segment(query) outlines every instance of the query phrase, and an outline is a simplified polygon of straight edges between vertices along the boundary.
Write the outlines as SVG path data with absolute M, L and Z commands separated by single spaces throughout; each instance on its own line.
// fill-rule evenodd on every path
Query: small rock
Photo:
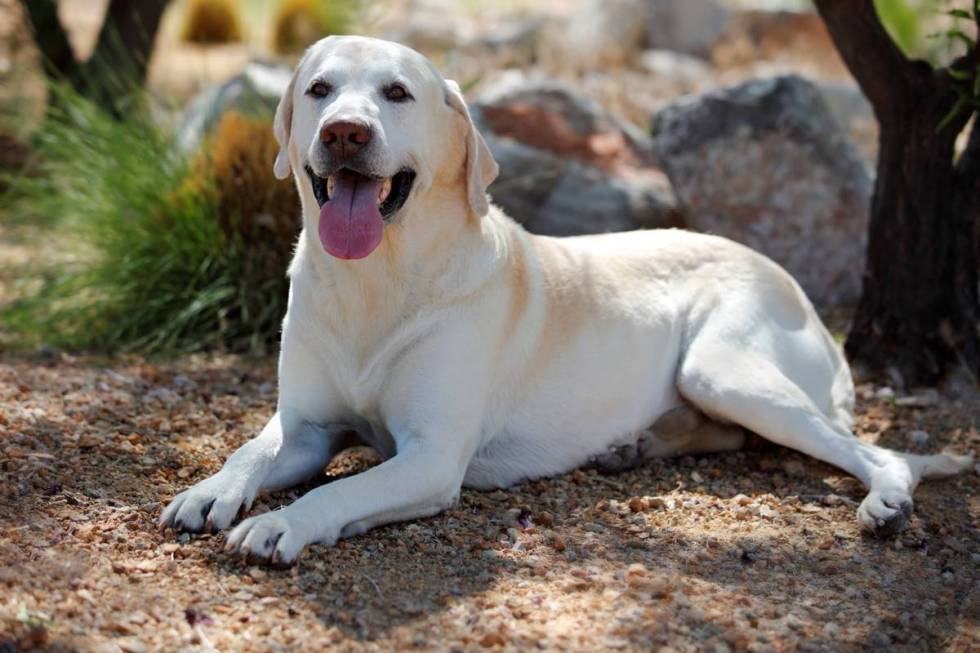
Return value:
M 145 643 L 138 639 L 133 637 L 125 638 L 116 641 L 117 646 L 125 653 L 146 653 L 150 650 Z
M 779 513 L 767 505 L 763 505 L 759 507 L 758 514 L 763 517 L 768 519 L 772 519 L 778 517 Z
M 923 430 L 912 430 L 907 435 L 907 440 L 910 445 L 915 446 L 922 446 L 928 443 L 930 439 L 929 433 Z
M 926 407 L 938 404 L 940 398 L 937 390 L 930 388 L 918 394 L 902 397 L 895 399 L 896 406 L 911 407 Z
M 673 51 L 652 49 L 644 51 L 640 57 L 640 65 L 653 75 L 675 79 L 686 82 L 694 82 L 711 79 L 713 72 L 711 67 L 699 58 Z
M 635 513 L 641 512 L 647 509 L 648 505 L 646 501 L 639 497 L 632 497 L 628 503 L 629 510 Z
M 783 462 L 781 466 L 784 472 L 791 477 L 799 477 L 805 475 L 805 468 L 802 462 L 798 460 L 792 459 Z
M 883 386 L 876 391 L 874 397 L 880 400 L 890 400 L 895 398 L 895 393 L 892 388 L 887 386 Z
M 668 508 L 668 504 L 663 498 L 659 497 L 643 497 L 646 499 L 648 506 L 652 509 L 656 510 L 660 510 Z
M 485 647 L 504 646 L 506 643 L 506 638 L 499 632 L 491 632 L 483 636 L 479 642 L 481 646 Z
M 739 493 L 732 498 L 732 501 L 737 505 L 741 506 L 745 506 L 751 504 L 752 500 L 744 494 Z
M 647 574 L 646 568 L 643 564 L 635 563 L 628 566 L 625 576 L 627 584 L 634 586 L 638 584 Z

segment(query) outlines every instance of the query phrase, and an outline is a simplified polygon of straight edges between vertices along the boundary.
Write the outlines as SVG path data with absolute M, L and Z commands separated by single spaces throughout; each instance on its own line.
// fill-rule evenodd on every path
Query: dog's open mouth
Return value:
M 333 196 L 337 177 L 345 174 L 362 178 L 365 182 L 380 181 L 381 185 L 377 198 L 378 209 L 385 221 L 389 221 L 399 209 L 403 206 L 409 195 L 415 178 L 415 172 L 409 169 L 404 169 L 393 176 L 385 179 L 370 177 L 349 169 L 343 169 L 328 177 L 321 177 L 315 174 L 311 167 L 306 166 L 306 170 L 312 181 L 313 191 L 318 204 L 322 208 Z
M 344 167 L 328 177 L 323 177 L 316 175 L 310 166 L 305 167 L 310 177 L 315 197 L 320 207 L 319 234 L 322 245 L 329 254 L 342 259 L 359 259 L 368 256 L 380 244 L 385 223 L 390 221 L 407 200 L 415 177 L 414 171 L 405 169 L 388 178 L 372 177 Z

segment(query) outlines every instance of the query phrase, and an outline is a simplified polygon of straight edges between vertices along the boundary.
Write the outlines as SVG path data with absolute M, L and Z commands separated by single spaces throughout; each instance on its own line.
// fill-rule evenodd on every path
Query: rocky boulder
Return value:
M 675 200 L 668 180 L 656 163 L 650 139 L 637 128 L 617 119 L 589 100 L 558 83 L 517 81 L 503 83 L 484 92 L 470 108 L 500 167 L 500 175 L 489 190 L 494 202 L 533 232 L 554 235 L 570 235 L 675 225 L 679 223 Z
M 780 263 L 797 279 L 816 304 L 831 305 L 852 302 L 859 296 L 872 184 L 870 170 L 831 113 L 818 88 L 800 77 L 786 76 L 747 83 L 681 99 L 655 114 L 652 129 L 655 152 L 671 181 L 690 228 L 726 236 L 761 251 Z
M 250 63 L 244 71 L 223 84 L 212 86 L 204 90 L 191 100 L 179 118 L 177 133 L 177 143 L 184 152 L 196 151 L 206 135 L 218 124 L 225 113 L 232 110 L 247 116 L 269 116 L 270 122 L 280 98 L 287 88 L 292 72 L 289 67 Z

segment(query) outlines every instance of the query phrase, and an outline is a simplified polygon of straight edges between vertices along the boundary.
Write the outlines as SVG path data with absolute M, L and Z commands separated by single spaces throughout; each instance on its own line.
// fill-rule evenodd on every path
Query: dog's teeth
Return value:
M 334 188 L 334 176 L 329 176 L 327 180 L 327 191 L 328 195 L 332 196 Z
M 387 198 L 390 193 L 391 189 L 391 178 L 387 178 L 383 183 L 381 188 L 379 192 L 378 201 L 379 204 L 384 202 Z

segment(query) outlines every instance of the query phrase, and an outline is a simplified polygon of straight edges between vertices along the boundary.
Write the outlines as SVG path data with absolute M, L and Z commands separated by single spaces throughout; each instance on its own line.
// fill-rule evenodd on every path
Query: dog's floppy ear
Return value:
M 279 179 L 285 179 L 290 175 L 291 169 L 288 150 L 291 133 L 293 109 L 293 98 L 296 81 L 300 67 L 301 61 L 293 74 L 284 93 L 281 98 L 277 107 L 273 124 L 274 135 L 280 147 L 273 167 L 274 175 Z
M 499 169 L 487 144 L 475 127 L 459 87 L 455 81 L 446 80 L 445 96 L 447 104 L 465 119 L 467 132 L 465 137 L 466 153 L 466 175 L 468 200 L 472 211 L 479 217 L 485 216 L 489 209 L 486 193 L 487 188 L 497 176 Z

